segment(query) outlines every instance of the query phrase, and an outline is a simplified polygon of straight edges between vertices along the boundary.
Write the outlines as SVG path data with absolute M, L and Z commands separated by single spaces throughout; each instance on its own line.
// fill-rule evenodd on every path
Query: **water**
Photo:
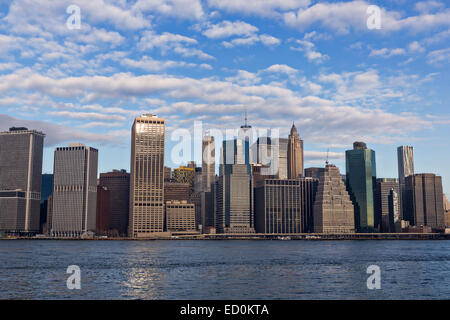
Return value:
M 450 241 L 218 241 L 39 241 L 12 240 L 0 242 L 0 299 L 228 299 L 450 299 Z M 68 265 L 78 265 L 81 269 L 81 290 L 68 290 L 66 285 Z M 378 265 L 381 269 L 381 290 L 369 290 L 366 283 L 369 276 L 366 272 L 368 265 Z

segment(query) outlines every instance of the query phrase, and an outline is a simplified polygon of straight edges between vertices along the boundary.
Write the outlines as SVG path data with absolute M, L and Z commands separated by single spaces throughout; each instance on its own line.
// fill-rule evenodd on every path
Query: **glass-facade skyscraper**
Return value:
M 375 151 L 367 148 L 366 144 L 362 142 L 355 142 L 353 146 L 353 150 L 346 150 L 346 182 L 348 191 L 354 205 L 355 217 L 355 226 L 358 232 L 376 232 L 379 224 L 375 216 L 374 205 L 374 191 L 376 187 L 376 168 Z
M 400 209 L 402 217 L 408 215 L 405 211 L 407 206 L 406 202 L 406 198 L 405 179 L 409 176 L 414 175 L 414 151 L 412 146 L 401 146 L 397 148 L 398 162 L 399 187 L 400 193 L 399 191 L 400 199 Z

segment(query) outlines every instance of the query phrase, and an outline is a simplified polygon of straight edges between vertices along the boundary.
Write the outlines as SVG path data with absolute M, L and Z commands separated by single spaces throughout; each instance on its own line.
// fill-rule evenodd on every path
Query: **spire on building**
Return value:
M 244 125 L 241 126 L 242 129 L 250 129 L 251 127 L 252 126 L 248 125 L 248 117 L 247 108 L 246 106 L 245 111 Z

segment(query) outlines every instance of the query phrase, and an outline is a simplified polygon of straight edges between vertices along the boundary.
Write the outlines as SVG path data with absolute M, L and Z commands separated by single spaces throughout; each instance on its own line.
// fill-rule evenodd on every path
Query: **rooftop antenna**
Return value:
M 327 152 L 326 165 L 329 165 L 329 149 L 328 147 Z
M 248 120 L 247 107 L 245 107 L 245 121 L 244 125 L 241 126 L 242 129 L 249 129 L 252 127 L 248 125 Z

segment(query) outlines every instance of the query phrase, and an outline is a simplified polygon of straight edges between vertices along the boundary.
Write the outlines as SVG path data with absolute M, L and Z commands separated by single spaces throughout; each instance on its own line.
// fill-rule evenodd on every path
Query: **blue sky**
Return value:
M 99 148 L 99 171 L 103 172 L 115 168 L 129 168 L 130 130 L 134 116 L 150 112 L 167 119 L 167 164 L 173 166 L 169 153 L 175 143 L 170 138 L 173 131 L 180 128 L 192 129 L 194 120 L 201 120 L 205 129 L 235 128 L 242 124 L 244 109 L 248 110 L 250 125 L 263 128 L 279 128 L 282 135 L 287 135 L 293 120 L 305 142 L 306 166 L 323 166 L 328 147 L 331 159 L 344 172 L 344 151 L 352 146 L 353 141 L 364 141 L 377 152 L 378 177 L 397 177 L 396 146 L 414 145 L 416 171 L 443 175 L 445 192 L 450 192 L 449 104 L 450 98 L 450 8 L 447 1 L 371 1 L 239 0 L 73 0 L 67 1 L 5 0 L 0 5 L 0 130 L 15 125 L 22 125 L 47 132 L 43 171 L 52 172 L 54 147 L 77 141 Z M 68 29 L 66 22 L 70 15 L 65 11 L 72 3 L 80 8 L 81 29 Z M 367 24 L 369 4 L 380 7 L 380 29 L 368 29 Z

